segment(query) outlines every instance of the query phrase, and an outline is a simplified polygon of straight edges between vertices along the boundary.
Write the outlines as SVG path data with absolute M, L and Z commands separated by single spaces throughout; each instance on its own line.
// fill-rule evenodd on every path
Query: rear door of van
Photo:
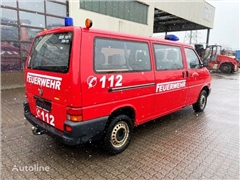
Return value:
M 81 107 L 81 101 L 80 96 L 81 92 L 79 83 L 80 81 L 79 64 L 81 44 L 81 29 L 79 28 L 68 27 L 55 30 L 47 31 L 47 33 L 43 32 L 36 37 L 33 43 L 29 57 L 26 65 L 25 76 L 26 94 L 30 109 L 31 114 L 48 124 L 60 130 L 63 130 L 67 115 L 66 110 L 70 107 Z

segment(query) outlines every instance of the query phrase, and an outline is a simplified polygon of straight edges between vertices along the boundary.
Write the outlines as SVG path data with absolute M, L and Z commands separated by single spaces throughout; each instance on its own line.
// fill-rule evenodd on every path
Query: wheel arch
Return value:
M 110 154 L 113 155 L 123 152 L 126 149 L 130 143 L 133 134 L 134 122 L 135 113 L 134 112 L 134 108 L 130 106 L 125 106 L 117 108 L 111 113 L 111 114 L 106 125 L 102 140 L 103 140 L 105 150 Z
M 230 65 L 232 69 L 233 68 L 234 70 L 234 64 L 231 62 L 222 62 L 219 67 L 221 68 L 222 65 Z
M 207 93 L 207 97 L 210 93 L 210 90 L 208 86 L 204 86 L 200 92 L 201 94 L 202 90 L 205 90 Z
M 120 107 L 119 107 L 113 110 L 110 115 L 108 119 L 108 124 L 114 117 L 118 117 L 116 116 L 123 114 L 127 115 L 130 119 L 132 119 L 133 124 L 135 123 L 136 111 L 137 110 L 133 109 L 135 108 L 129 105 L 124 106 Z
M 231 67 L 231 71 L 229 72 L 234 72 L 235 68 L 234 69 L 234 64 L 232 62 L 228 62 L 228 63 Z

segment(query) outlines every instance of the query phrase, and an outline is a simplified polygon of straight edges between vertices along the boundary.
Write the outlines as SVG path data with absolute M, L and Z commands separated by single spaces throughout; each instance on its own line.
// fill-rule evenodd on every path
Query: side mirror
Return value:
M 196 61 L 191 61 L 190 64 L 190 68 L 196 68 L 199 64 L 196 63 Z

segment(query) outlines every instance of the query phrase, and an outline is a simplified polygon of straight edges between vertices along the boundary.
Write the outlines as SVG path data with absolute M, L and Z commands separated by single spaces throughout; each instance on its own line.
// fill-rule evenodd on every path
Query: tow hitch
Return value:
M 35 135 L 40 135 L 44 134 L 43 131 L 42 131 L 39 129 L 35 127 L 32 127 L 32 133 Z

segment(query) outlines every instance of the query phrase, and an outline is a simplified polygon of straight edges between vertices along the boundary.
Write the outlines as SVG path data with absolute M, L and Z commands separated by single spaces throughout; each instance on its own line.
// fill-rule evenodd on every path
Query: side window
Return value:
M 150 71 L 151 69 L 150 57 L 149 52 L 148 44 L 147 43 L 132 41 L 119 40 L 115 39 L 103 38 L 95 38 L 94 49 L 94 69 L 95 71 L 100 73 L 109 72 L 117 72 L 121 71 L 121 72 L 144 71 Z
M 200 62 L 196 54 L 192 49 L 186 48 L 185 47 L 186 57 L 187 61 L 188 69 L 193 69 L 200 68 L 201 66 Z
M 183 66 L 182 55 L 180 47 L 175 46 L 163 45 L 157 44 L 155 44 L 153 45 L 154 49 L 155 59 L 156 65 L 156 69 L 159 70 L 174 70 L 183 69 Z

